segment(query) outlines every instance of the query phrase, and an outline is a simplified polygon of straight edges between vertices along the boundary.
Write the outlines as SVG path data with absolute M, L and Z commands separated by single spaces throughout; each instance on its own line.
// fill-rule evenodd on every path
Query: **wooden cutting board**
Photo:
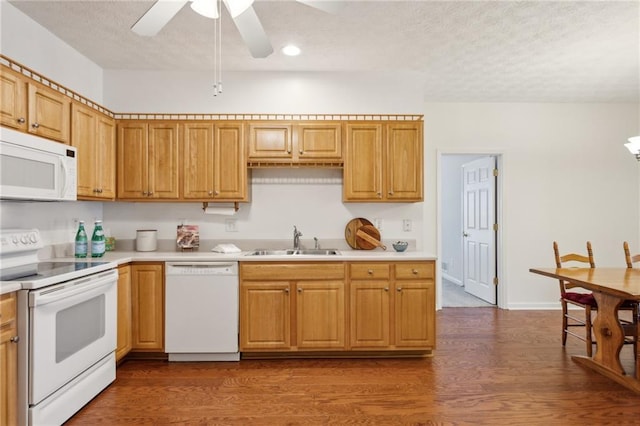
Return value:
M 368 250 L 380 247 L 384 250 L 386 250 L 386 246 L 380 241 L 380 232 L 375 226 L 371 225 L 362 225 L 356 233 L 356 242 L 359 248 Z
M 370 221 L 364 218 L 356 218 L 349 221 L 345 229 L 345 238 L 350 247 L 354 249 L 370 250 L 375 248 L 380 247 L 386 250 L 386 247 L 380 241 L 380 232 Z
M 345 238 L 350 247 L 354 249 L 362 249 L 358 246 L 357 239 L 357 233 L 359 228 L 366 225 L 374 226 L 370 221 L 364 218 L 354 218 L 347 223 L 345 230 Z

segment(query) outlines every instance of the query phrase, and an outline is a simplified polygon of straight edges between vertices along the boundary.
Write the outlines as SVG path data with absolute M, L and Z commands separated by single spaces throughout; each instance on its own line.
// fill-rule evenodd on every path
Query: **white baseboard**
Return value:
M 446 280 L 455 284 L 459 286 L 463 286 L 463 282 L 459 279 L 452 276 L 451 276 L 445 272 L 442 272 L 442 279 L 446 279 Z

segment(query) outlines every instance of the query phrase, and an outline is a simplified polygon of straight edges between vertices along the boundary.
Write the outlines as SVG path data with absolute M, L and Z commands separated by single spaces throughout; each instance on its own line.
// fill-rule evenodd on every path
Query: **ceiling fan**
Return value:
M 191 9 L 204 16 L 215 19 L 219 17 L 218 0 L 157 0 L 153 5 L 131 28 L 136 33 L 143 36 L 155 36 L 187 3 L 191 3 Z M 222 0 L 253 58 L 264 58 L 273 53 L 273 47 L 252 5 L 255 0 Z M 337 13 L 344 5 L 343 0 L 295 0 L 299 2 L 328 13 Z

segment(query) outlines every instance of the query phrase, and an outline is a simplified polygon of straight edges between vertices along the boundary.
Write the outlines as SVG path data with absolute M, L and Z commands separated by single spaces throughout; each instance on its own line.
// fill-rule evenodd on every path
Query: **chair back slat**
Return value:
M 637 254 L 632 256 L 630 253 L 628 242 L 624 241 L 623 246 L 625 255 L 625 259 L 627 266 L 627 268 L 633 268 L 633 263 L 635 263 L 640 262 L 640 254 Z
M 567 267 L 567 265 L 562 265 L 569 262 L 575 262 L 585 264 L 579 266 L 585 266 L 588 264 L 591 269 L 596 267 L 593 254 L 591 243 L 589 240 L 586 244 L 587 248 L 587 256 L 576 253 L 569 253 L 564 255 L 560 255 L 558 245 L 555 240 L 553 243 L 554 254 L 557 268 Z M 564 297 L 566 290 L 573 288 L 578 286 L 563 280 L 559 280 L 561 295 Z

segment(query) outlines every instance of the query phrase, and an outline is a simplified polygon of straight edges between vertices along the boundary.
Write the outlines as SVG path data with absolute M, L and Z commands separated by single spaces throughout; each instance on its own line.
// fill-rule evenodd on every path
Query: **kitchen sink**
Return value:
M 284 256 L 293 255 L 339 255 L 340 251 L 336 249 L 285 249 L 277 250 L 261 249 L 257 249 L 247 253 L 247 256 L 279 256 L 286 255 Z

